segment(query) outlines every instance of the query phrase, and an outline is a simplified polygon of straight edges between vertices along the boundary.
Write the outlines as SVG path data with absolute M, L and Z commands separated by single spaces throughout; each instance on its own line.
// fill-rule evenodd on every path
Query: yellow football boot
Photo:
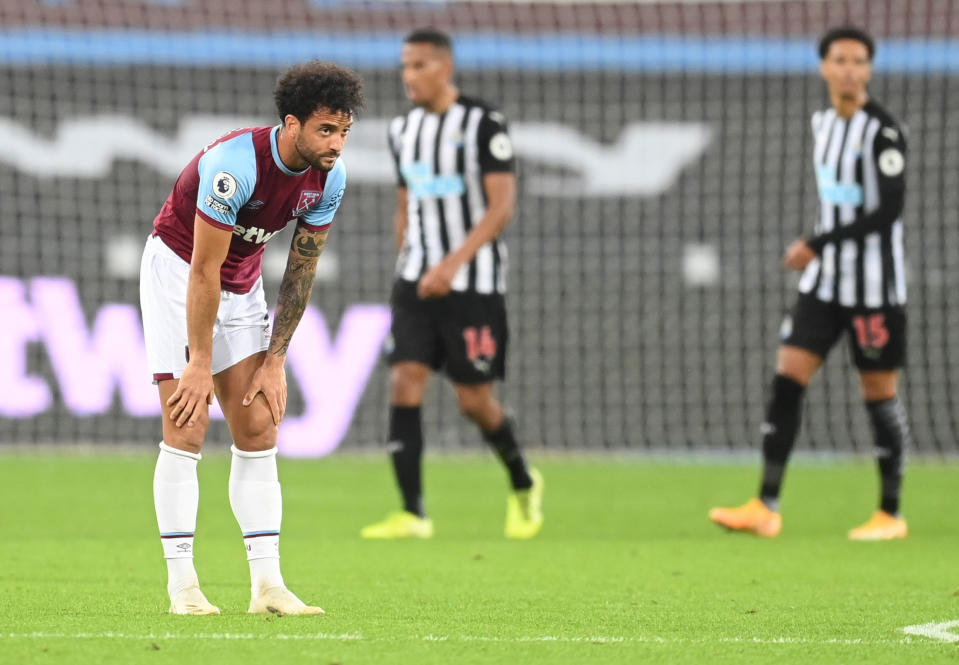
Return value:
M 361 538 L 372 539 L 407 539 L 411 538 L 428 539 L 433 537 L 434 533 L 433 522 L 428 518 L 422 518 L 415 514 L 405 511 L 401 511 L 390 514 L 385 520 L 365 527 L 360 532 Z
M 537 535 L 543 524 L 542 502 L 544 487 L 544 481 L 539 471 L 535 469 L 530 469 L 530 475 L 533 480 L 533 484 L 529 489 L 512 491 L 507 500 L 507 512 L 504 533 L 507 538 L 518 539 L 530 539 Z

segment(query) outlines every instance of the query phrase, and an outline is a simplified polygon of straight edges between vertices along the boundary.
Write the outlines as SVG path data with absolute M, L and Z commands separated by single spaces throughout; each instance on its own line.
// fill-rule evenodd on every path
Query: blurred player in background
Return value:
M 141 303 L 149 364 L 161 399 L 163 436 L 154 477 L 155 506 L 168 574 L 171 614 L 219 614 L 200 590 L 192 559 L 198 500 L 197 464 L 209 421 L 208 407 L 215 392 L 233 437 L 229 497 L 243 535 L 251 572 L 251 613 L 318 614 L 321 608 L 307 606 L 285 587 L 278 562 L 282 504 L 275 457 L 278 427 L 285 410 L 287 393 L 284 365 L 288 346 L 310 297 L 316 266 L 345 187 L 345 167 L 339 158 L 356 112 L 364 103 L 361 81 L 352 71 L 316 61 L 288 69 L 278 80 L 274 94 L 280 125 L 234 130 L 204 147 L 182 172 L 155 221 L 143 255 L 141 270 Z M 266 242 L 290 222 L 297 222 L 286 268 L 279 290 L 272 335 L 261 276 L 261 259 Z
M 905 537 L 908 531 L 899 506 L 905 451 L 911 439 L 905 410 L 897 396 L 897 384 L 906 349 L 906 279 L 903 238 L 904 177 L 906 144 L 903 128 L 883 107 L 869 97 L 867 90 L 875 48 L 871 36 L 856 28 L 834 28 L 820 41 L 821 73 L 827 86 L 832 108 L 813 114 L 814 164 L 821 205 L 815 235 L 797 240 L 785 251 L 784 268 L 801 271 L 798 301 L 783 323 L 772 396 L 763 430 L 763 474 L 758 497 L 737 508 L 714 508 L 709 517 L 720 526 L 774 538 L 782 528 L 778 502 L 784 471 L 799 428 L 803 393 L 826 356 L 843 334 L 847 334 L 873 430 L 881 484 L 880 505 L 869 521 L 848 533 L 852 540 L 885 540 Z
M 543 480 L 537 471 L 529 468 L 517 441 L 514 423 L 494 394 L 493 381 L 504 378 L 508 335 L 505 305 L 507 250 L 499 236 L 514 214 L 516 194 L 513 150 L 503 115 L 479 100 L 462 96 L 453 83 L 453 55 L 450 37 L 434 29 L 414 30 L 404 41 L 400 65 L 406 93 L 415 108 L 390 124 L 389 141 L 399 175 L 394 223 L 399 256 L 392 300 L 389 439 L 392 461 L 403 502 L 403 510 L 361 530 L 364 538 L 430 538 L 434 528 L 424 509 L 421 486 L 423 442 L 421 407 L 430 372 L 443 370 L 454 385 L 462 413 L 474 422 L 507 468 L 512 489 L 508 498 L 505 535 L 512 538 L 531 538 L 541 529 Z

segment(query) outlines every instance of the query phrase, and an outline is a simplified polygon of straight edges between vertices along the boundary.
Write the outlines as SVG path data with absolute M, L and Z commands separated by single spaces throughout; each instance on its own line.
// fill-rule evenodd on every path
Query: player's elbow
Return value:
M 191 264 L 190 269 L 190 280 L 200 284 L 215 284 L 219 289 L 220 275 L 220 266 L 208 261 L 198 261 L 194 260 Z
M 498 223 L 497 224 L 498 230 L 501 230 L 508 226 L 515 214 L 515 201 L 511 200 L 507 200 L 499 203 L 494 209 L 494 213 Z
M 515 213 L 517 195 L 516 194 L 516 182 L 514 174 L 499 173 L 487 174 L 485 183 L 488 202 L 487 213 L 490 217 L 496 219 L 498 228 L 501 229 L 508 225 Z

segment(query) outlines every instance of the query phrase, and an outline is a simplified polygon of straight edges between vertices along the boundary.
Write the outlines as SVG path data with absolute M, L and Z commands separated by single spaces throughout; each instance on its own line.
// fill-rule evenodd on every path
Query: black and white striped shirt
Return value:
M 870 101 L 850 118 L 844 120 L 833 108 L 813 114 L 814 162 L 820 201 L 820 213 L 815 236 L 806 241 L 820 255 L 807 266 L 799 281 L 799 290 L 826 302 L 834 302 L 846 307 L 878 308 L 890 305 L 904 305 L 906 301 L 906 282 L 902 218 L 906 145 L 903 129 L 893 117 L 875 102 Z
M 390 147 L 396 163 L 399 186 L 407 189 L 407 224 L 404 241 L 397 266 L 398 277 L 415 282 L 431 267 L 440 262 L 445 255 L 459 247 L 472 228 L 485 215 L 487 204 L 483 175 L 494 172 L 513 172 L 515 167 L 512 145 L 503 115 L 480 101 L 461 96 L 443 114 L 433 113 L 418 107 L 391 122 L 389 132 Z M 505 244 L 498 238 L 480 248 L 473 260 L 459 270 L 452 283 L 452 289 L 459 292 L 502 293 L 506 292 L 507 252 Z

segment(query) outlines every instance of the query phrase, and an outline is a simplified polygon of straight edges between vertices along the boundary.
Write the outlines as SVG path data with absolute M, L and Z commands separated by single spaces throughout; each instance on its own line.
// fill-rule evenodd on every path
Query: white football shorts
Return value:
M 141 261 L 140 282 L 140 302 L 148 364 L 154 382 L 181 377 L 188 360 L 188 344 L 186 318 L 186 299 L 190 265 L 182 259 L 157 236 L 150 236 L 147 241 Z M 261 276 L 249 293 L 241 294 L 221 290 L 219 307 L 213 330 L 212 358 L 211 371 L 216 374 L 236 364 L 249 356 L 268 348 L 271 332 L 269 317 Z

